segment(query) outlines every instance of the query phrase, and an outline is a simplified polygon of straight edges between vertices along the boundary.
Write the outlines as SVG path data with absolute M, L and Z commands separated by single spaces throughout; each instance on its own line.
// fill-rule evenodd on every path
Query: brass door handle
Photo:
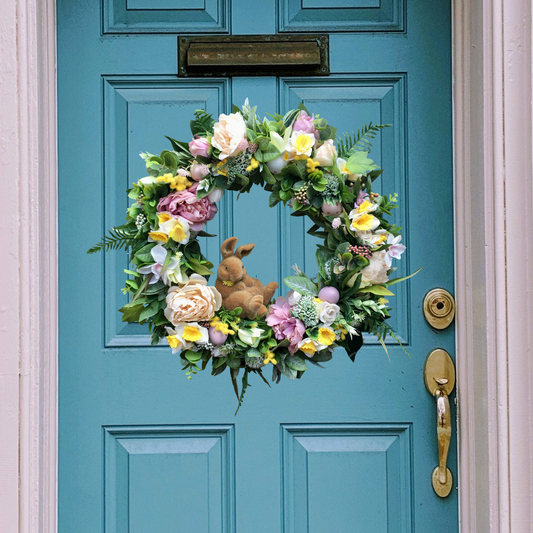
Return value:
M 449 395 L 453 390 L 455 383 L 455 369 L 450 356 L 445 350 L 437 349 L 430 353 L 426 361 L 424 376 L 426 387 L 436 400 L 437 414 L 437 432 L 439 463 L 432 473 L 432 484 L 437 496 L 446 497 L 451 491 L 453 483 L 453 476 L 447 465 L 447 461 L 452 432 L 451 413 Z

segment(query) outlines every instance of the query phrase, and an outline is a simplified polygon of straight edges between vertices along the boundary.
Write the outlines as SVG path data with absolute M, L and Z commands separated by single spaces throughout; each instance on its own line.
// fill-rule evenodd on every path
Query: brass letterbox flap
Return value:
M 178 77 L 218 76 L 222 77 L 233 76 L 274 76 L 329 75 L 329 35 L 307 35 L 200 36 L 190 37 L 178 37 Z

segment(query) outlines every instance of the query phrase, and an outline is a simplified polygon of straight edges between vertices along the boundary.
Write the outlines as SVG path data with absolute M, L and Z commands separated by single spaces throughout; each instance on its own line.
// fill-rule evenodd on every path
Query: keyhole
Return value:
M 444 303 L 440 302 L 439 301 L 436 305 L 437 309 L 442 310 L 444 307 Z

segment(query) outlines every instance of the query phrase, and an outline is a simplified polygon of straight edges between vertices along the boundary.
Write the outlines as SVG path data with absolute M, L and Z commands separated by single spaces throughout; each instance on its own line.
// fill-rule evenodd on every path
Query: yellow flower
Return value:
M 161 224 L 172 219 L 172 216 L 168 213 L 160 213 L 159 212 L 158 217 L 159 224 Z
M 173 183 L 174 179 L 173 175 L 171 173 L 167 173 L 162 176 L 157 177 L 157 181 L 167 183 L 165 184 Z
M 351 228 L 355 230 L 361 231 L 365 231 L 375 229 L 379 225 L 379 221 L 371 214 L 365 213 L 360 216 L 352 221 Z
M 226 286 L 230 287 L 234 285 L 234 282 L 230 280 L 226 280 L 222 283 Z
M 202 338 L 202 334 L 199 329 L 199 328 L 192 326 L 186 326 L 182 335 L 182 338 L 187 341 L 194 342 Z
M 178 191 L 182 191 L 189 187 L 191 187 L 193 183 L 185 177 L 180 175 L 176 175 L 170 188 Z
M 155 241 L 166 243 L 168 242 L 168 238 L 167 233 L 154 231 L 149 233 L 149 237 L 150 237 Z
M 275 364 L 277 364 L 277 362 L 275 358 L 275 354 L 269 350 L 265 353 L 265 357 L 263 362 L 265 365 L 270 363 Z
M 336 336 L 334 332 L 331 328 L 325 327 L 321 327 L 323 328 L 319 328 L 318 339 L 317 337 L 318 342 L 327 346 L 331 345 L 336 339 Z
M 306 167 L 308 173 L 311 173 L 315 171 L 319 165 L 319 162 L 315 161 L 311 158 L 308 158 Z
M 380 298 L 379 297 L 378 302 L 380 305 L 385 305 L 389 303 L 390 302 L 386 299 L 384 298 Z
M 383 233 L 384 234 L 380 234 L 377 239 L 374 243 L 375 244 L 379 244 L 387 240 L 387 235 Z
M 172 336 L 167 336 L 166 339 L 170 347 L 174 349 L 178 348 L 178 347 L 180 344 L 179 340 L 177 339 L 176 335 L 170 335 Z
M 315 345 L 311 339 L 310 339 L 301 345 L 299 349 L 305 353 L 306 355 L 311 356 L 317 351 Z
M 341 326 L 337 326 L 336 331 L 340 331 L 339 337 L 340 335 L 340 340 L 344 340 L 345 339 L 348 332 L 346 329 Z
M 176 221 L 175 225 L 170 229 L 169 233 L 169 237 L 173 239 L 175 242 L 179 242 L 185 239 L 186 237 L 186 233 L 184 229 L 182 224 L 178 221 Z
M 217 170 L 218 174 L 222 174 L 223 175 L 228 176 L 227 172 L 222 168 L 225 163 L 224 159 L 217 164 Z
M 212 321 L 210 322 L 210 326 L 215 327 L 217 331 L 219 331 L 226 335 L 228 334 L 233 335 L 236 333 L 235 332 L 231 330 L 229 326 L 225 323 L 221 321 L 220 321 L 219 317 L 214 317 Z
M 259 162 L 253 157 L 252 157 L 249 165 L 246 170 L 249 172 L 259 167 Z
M 307 151 L 311 149 L 314 143 L 310 136 L 305 134 L 302 134 L 297 136 L 293 143 L 294 148 L 297 153 L 302 154 Z
M 315 296 L 314 300 L 316 303 L 321 304 L 322 302 L 322 300 L 320 298 L 316 297 Z

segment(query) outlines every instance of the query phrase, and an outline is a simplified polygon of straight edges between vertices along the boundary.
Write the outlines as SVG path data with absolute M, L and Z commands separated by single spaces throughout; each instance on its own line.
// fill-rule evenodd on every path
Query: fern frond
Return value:
M 194 111 L 195 120 L 191 122 L 191 128 L 193 135 L 200 135 L 204 136 L 213 133 L 213 128 L 215 121 L 212 117 L 212 115 L 201 109 L 199 109 Z
M 118 228 L 114 228 L 109 231 L 109 235 L 105 235 L 102 240 L 87 251 L 88 254 L 92 254 L 101 251 L 107 251 L 125 248 L 132 245 L 136 239 L 136 234 L 133 234 Z
M 356 150 L 371 152 L 372 144 L 371 140 L 373 140 L 381 129 L 391 126 L 390 124 L 380 125 L 375 125 L 370 122 L 369 124 L 364 126 L 355 133 L 349 134 L 345 132 L 342 139 L 340 136 L 337 137 L 338 153 L 340 157 L 347 158 L 353 154 Z

